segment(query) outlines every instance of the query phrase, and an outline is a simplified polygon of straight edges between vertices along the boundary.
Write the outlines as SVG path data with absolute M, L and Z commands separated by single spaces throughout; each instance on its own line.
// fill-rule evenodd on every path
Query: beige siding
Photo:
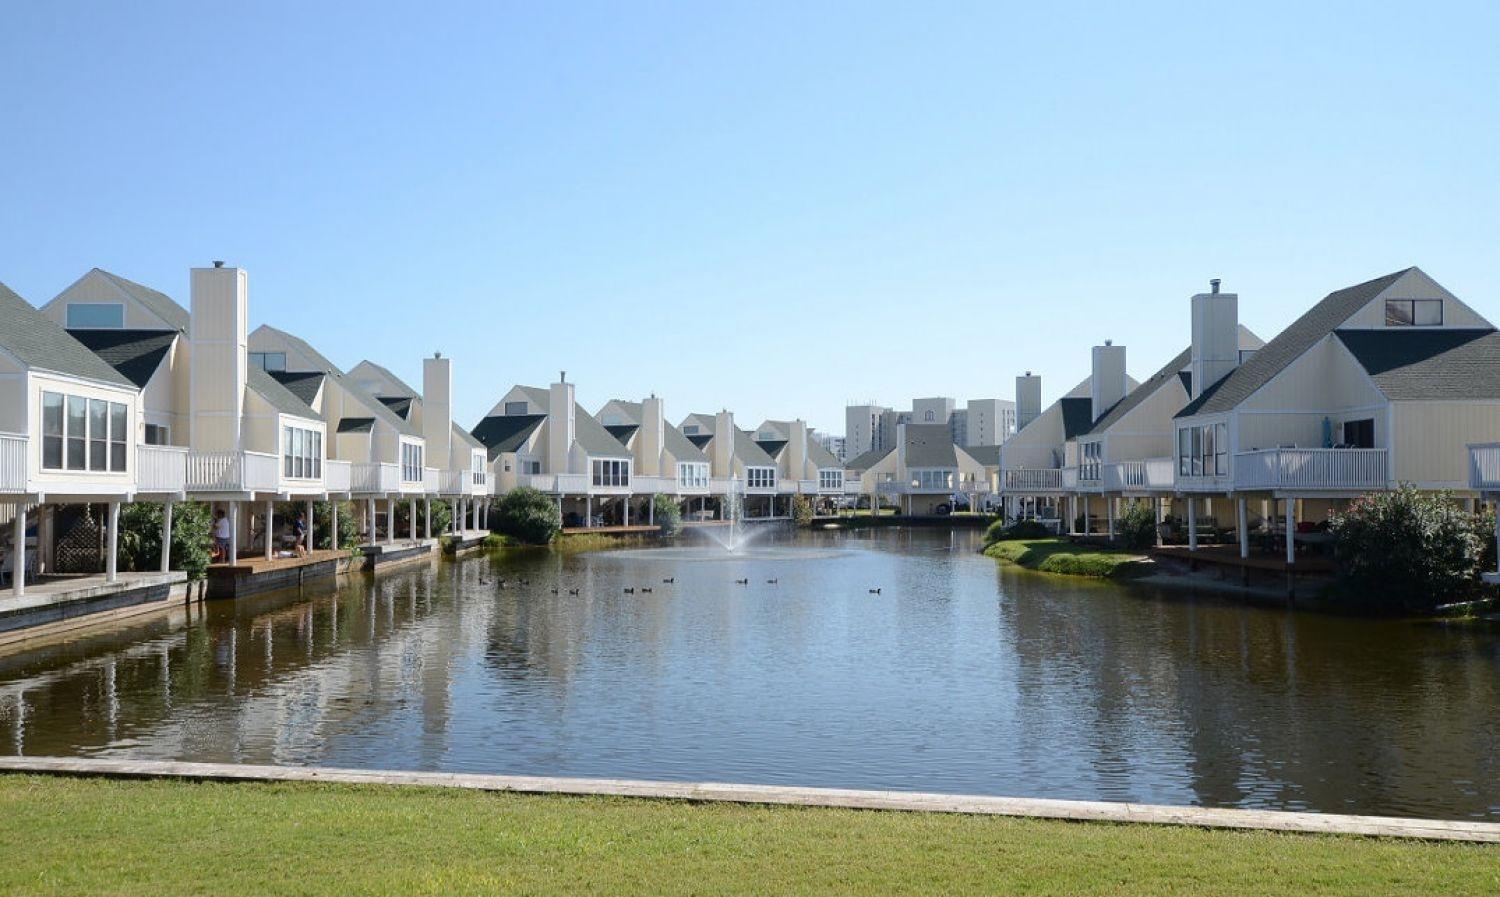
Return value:
M 65 326 L 67 321 L 67 306 L 71 303 L 118 303 L 124 306 L 124 328 L 130 329 L 163 330 L 170 326 L 132 298 L 112 282 L 96 271 L 90 271 L 41 308 L 44 314 L 59 324 Z
M 85 383 L 62 376 L 34 372 L 28 375 L 26 390 L 29 401 L 22 405 L 27 408 L 27 423 L 23 431 L 32 435 L 28 451 L 28 469 L 32 477 L 45 489 L 49 486 L 60 492 L 83 485 L 89 487 L 131 487 L 135 472 L 137 439 L 127 447 L 126 472 L 116 473 L 92 471 L 43 471 L 41 465 L 41 420 L 42 408 L 41 393 L 48 391 L 125 404 L 128 409 L 130 432 L 136 434 L 141 413 L 140 394 L 134 390 Z
M 1392 416 L 1395 424 L 1395 479 L 1431 487 L 1466 488 L 1468 480 L 1468 443 L 1500 441 L 1500 402 L 1393 402 Z
M 1034 468 L 1052 468 L 1057 466 L 1064 442 L 1061 405 L 1053 403 L 1043 413 L 1003 445 L 1003 466 L 1007 469 Z
M 1330 335 L 1321 340 L 1238 407 L 1236 452 L 1284 446 L 1321 447 L 1324 442 L 1324 418 L 1329 418 L 1337 439 L 1337 425 L 1347 419 L 1374 418 L 1376 447 L 1387 445 L 1386 399 L 1336 337 Z
M 1385 325 L 1385 299 L 1442 299 L 1444 303 L 1443 324 L 1444 328 L 1461 328 L 1490 327 L 1489 322 L 1420 271 L 1414 271 L 1401 278 L 1377 298 L 1352 315 L 1342 326 L 1351 329 L 1383 329 Z

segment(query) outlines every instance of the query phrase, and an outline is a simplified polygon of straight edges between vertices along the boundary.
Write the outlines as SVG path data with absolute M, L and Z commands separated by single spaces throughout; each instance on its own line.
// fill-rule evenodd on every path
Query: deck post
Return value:
M 626 527 L 630 526 L 630 512 L 629 495 L 622 497 L 622 515 L 623 523 Z
M 1285 533 L 1286 559 L 1289 567 L 1295 563 L 1295 548 L 1294 537 L 1295 523 L 1294 519 L 1295 513 L 1295 499 L 1288 497 L 1286 501 L 1285 517 Z
M 1082 535 L 1086 536 L 1090 534 L 1091 526 L 1091 504 L 1090 497 L 1086 494 L 1081 494 L 1080 498 L 1083 507 L 1082 518 Z
M 367 504 L 368 544 L 374 545 L 376 541 L 377 523 L 377 514 L 376 510 L 375 499 L 369 497 Z
M 397 537 L 397 533 L 395 520 L 397 501 L 395 498 L 387 498 L 387 540 L 391 543 L 395 544 Z
M 1497 513 L 1496 518 L 1495 536 L 1497 549 L 1497 575 L 1500 575 L 1500 513 Z
M 410 539 L 414 542 L 418 541 L 417 503 L 415 497 L 409 498 L 409 533 Z
M 592 494 L 588 494 L 586 497 L 586 504 L 585 527 L 588 528 L 593 526 L 593 505 Z
M 108 503 L 107 539 L 106 580 L 112 583 L 118 581 L 118 539 L 120 502 L 116 500 Z M 21 548 L 24 550 L 24 539 Z
M 647 506 L 648 514 L 648 525 L 654 526 L 654 514 L 655 494 L 652 494 Z
M 13 597 L 20 598 L 24 596 L 26 572 L 25 531 L 28 505 L 19 503 L 14 506 L 15 515 L 13 526 L 12 552 L 13 556 L 12 575 Z
M 1237 526 L 1240 556 L 1242 558 L 1249 558 L 1249 544 L 1247 499 L 1242 496 L 1237 499 Z
M 164 503 L 163 514 L 162 544 L 160 572 L 166 573 L 170 571 L 171 546 L 173 525 L 174 502 L 168 501 Z
M 265 503 L 265 518 L 263 522 L 264 543 L 264 558 L 269 561 L 273 558 L 273 548 L 272 531 L 274 520 L 274 501 L 269 499 Z
M 330 512 L 330 548 L 336 552 L 339 548 L 338 526 L 339 514 L 339 503 L 335 501 L 329 502 Z
M 432 539 L 431 516 L 431 501 L 430 497 L 424 497 L 423 503 L 424 519 L 424 537 L 428 539 Z
M 1197 502 L 1195 497 L 1189 496 L 1187 500 L 1189 547 L 1189 551 L 1196 551 L 1198 547 L 1197 514 Z
M 1115 498 L 1105 494 L 1104 498 L 1106 506 L 1107 526 L 1107 537 L 1109 541 L 1114 541 L 1115 537 Z
M 233 566 L 238 563 L 239 509 L 239 503 L 235 501 L 229 501 L 228 516 L 230 524 L 230 529 L 228 563 Z
M 305 512 L 305 543 L 304 548 L 310 557 L 315 547 L 315 516 L 314 518 L 315 502 L 310 499 L 306 501 Z
M 1164 544 L 1163 534 L 1163 526 L 1165 522 L 1165 514 L 1163 502 L 1161 496 L 1156 496 L 1152 499 L 1155 506 L 1155 512 L 1156 534 L 1155 543 L 1159 548 Z

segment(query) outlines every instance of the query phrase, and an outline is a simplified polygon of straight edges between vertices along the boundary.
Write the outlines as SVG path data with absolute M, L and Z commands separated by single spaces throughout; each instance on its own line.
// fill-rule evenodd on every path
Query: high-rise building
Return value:
M 883 449 L 893 445 L 894 430 L 892 426 L 889 438 L 883 436 L 882 418 L 891 409 L 872 403 L 866 403 L 846 406 L 846 424 L 844 436 L 845 450 L 849 459 L 876 449 Z

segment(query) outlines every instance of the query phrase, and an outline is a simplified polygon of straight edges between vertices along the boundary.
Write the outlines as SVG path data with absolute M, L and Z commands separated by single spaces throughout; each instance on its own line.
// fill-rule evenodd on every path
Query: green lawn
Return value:
M 1123 578 L 1141 573 L 1150 561 L 1142 554 L 1072 543 L 1062 538 L 1027 539 L 995 542 L 984 550 L 985 555 L 1001 561 L 1044 572 L 1100 578 Z
M 162 782 L 56 778 L 0 775 L 0 894 L 203 894 L 642 894 L 1094 894 L 1271 895 L 1500 894 L 1500 851 L 1472 845 L 944 815 L 505 794 L 370 786 Z

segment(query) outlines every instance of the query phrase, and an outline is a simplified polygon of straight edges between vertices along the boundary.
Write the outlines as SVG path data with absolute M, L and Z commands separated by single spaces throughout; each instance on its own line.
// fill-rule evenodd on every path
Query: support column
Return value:
M 653 493 L 648 503 L 648 525 L 654 525 L 654 506 L 656 497 Z
M 230 523 L 230 529 L 228 563 L 232 565 L 237 564 L 238 558 L 239 514 L 239 503 L 235 501 L 229 501 L 228 516 Z
M 1110 541 L 1115 540 L 1115 498 L 1107 495 L 1104 498 L 1106 506 L 1107 526 L 1107 534 Z
M 585 527 L 590 528 L 593 526 L 593 503 L 592 494 L 586 495 L 586 504 Z
M 1497 575 L 1500 575 L 1500 513 L 1497 513 L 1496 518 L 1495 536 L 1497 549 Z M 1499 507 L 1496 511 L 1500 511 Z
M 1189 533 L 1189 551 L 1196 551 L 1198 547 L 1197 516 L 1197 499 L 1193 496 L 1189 496 L 1187 500 L 1188 531 Z
M 418 539 L 417 506 L 416 497 L 409 498 L 409 535 L 412 541 L 416 542 Z
M 479 503 L 475 501 L 470 502 L 472 510 L 472 529 L 479 530 Z
M 430 497 L 424 497 L 423 503 L 424 513 L 424 534 L 425 538 L 432 539 L 431 514 L 432 506 Z
M 306 541 L 305 548 L 310 557 L 315 547 L 315 502 L 310 499 L 306 501 L 305 512 L 305 537 Z
M 108 502 L 107 539 L 106 578 L 108 582 L 115 582 L 118 578 L 118 545 L 120 501 Z
M 13 522 L 13 537 L 12 542 L 14 553 L 14 559 L 12 565 L 12 575 L 13 595 L 16 599 L 23 597 L 25 588 L 26 568 L 25 536 L 26 516 L 28 505 L 18 503 L 15 507 L 15 518 Z
M 264 539 L 264 558 L 269 561 L 273 558 L 273 546 L 272 531 L 274 520 L 274 501 L 268 499 L 265 503 L 263 527 Z
M 369 498 L 367 504 L 368 544 L 375 544 L 377 532 L 377 515 L 375 499 Z
M 1289 566 L 1295 564 L 1295 544 L 1294 540 L 1295 524 L 1295 499 L 1287 497 L 1285 512 L 1285 533 L 1286 561 Z
M 1155 517 L 1156 529 L 1155 544 L 1159 547 L 1163 545 L 1163 526 L 1165 522 L 1165 506 L 1160 496 L 1155 496 L 1152 500 L 1155 506 Z
M 1237 499 L 1237 527 L 1239 542 L 1240 558 L 1249 558 L 1249 541 L 1247 500 L 1242 496 Z
M 630 524 L 630 500 L 629 496 L 625 496 L 622 500 L 622 516 L 623 524 L 628 527 Z
M 395 517 L 397 502 L 395 498 L 387 498 L 387 537 L 389 542 L 395 543 L 397 536 Z
M 162 546 L 161 557 L 161 572 L 165 573 L 170 571 L 171 549 L 173 525 L 174 503 L 170 501 L 164 503 L 163 514 Z
M 335 501 L 329 501 L 330 517 L 330 544 L 331 550 L 337 551 L 340 547 L 338 530 L 339 516 L 339 503 Z
M 1083 511 L 1082 515 L 1083 521 L 1083 527 L 1082 532 L 1085 536 L 1089 534 L 1091 529 L 1091 503 L 1090 496 L 1084 494 L 1080 496 L 1083 507 Z

